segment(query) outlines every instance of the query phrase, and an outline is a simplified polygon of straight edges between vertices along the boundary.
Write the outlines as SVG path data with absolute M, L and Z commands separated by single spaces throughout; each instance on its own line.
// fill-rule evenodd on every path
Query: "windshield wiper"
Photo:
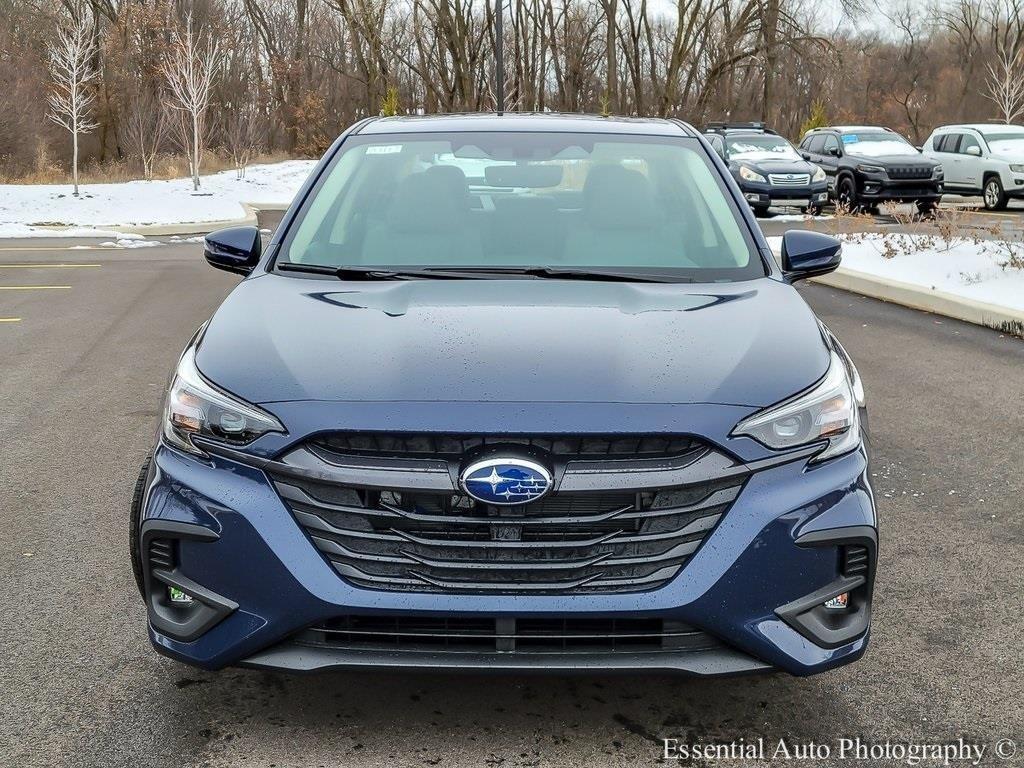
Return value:
M 344 280 L 365 280 L 369 281 L 384 280 L 401 280 L 422 278 L 427 279 L 481 279 L 476 273 L 465 273 L 458 271 L 447 271 L 428 269 L 392 269 L 372 267 L 335 266 L 286 262 L 278 262 L 276 266 L 278 270 L 285 271 L 329 275 Z
M 412 269 L 392 269 L 376 267 L 335 266 L 284 262 L 278 262 L 276 266 L 279 270 L 329 275 L 345 280 L 368 280 L 449 279 L 486 279 L 490 276 L 520 276 L 536 278 L 622 282 L 671 283 L 693 283 L 693 278 L 675 275 L 639 273 L 597 269 L 542 267 L 538 266 L 524 267 L 482 267 L 450 268 L 428 267 Z
M 462 271 L 478 274 L 521 275 L 538 278 L 605 281 L 617 282 L 684 283 L 694 283 L 693 278 L 676 275 L 582 268 L 538 267 L 491 267 L 469 268 Z

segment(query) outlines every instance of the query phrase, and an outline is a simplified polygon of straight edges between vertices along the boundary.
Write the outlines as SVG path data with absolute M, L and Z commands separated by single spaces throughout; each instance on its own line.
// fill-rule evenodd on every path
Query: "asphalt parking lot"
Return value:
M 167 376 L 182 346 L 237 280 L 204 265 L 198 243 L 131 249 L 80 248 L 84 241 L 0 241 L 0 553 L 0 703 L 0 764 L 14 766 L 630 766 L 656 763 L 664 736 L 688 741 L 773 740 L 835 744 L 840 737 L 861 737 L 866 743 L 967 741 L 989 745 L 982 765 L 1024 765 L 1024 601 L 1020 595 L 1024 551 L 1024 340 L 815 285 L 802 294 L 843 341 L 860 366 L 868 391 L 882 540 L 872 645 L 860 663 L 807 680 L 781 675 L 721 680 L 650 677 L 532 677 L 357 673 L 301 677 L 237 670 L 208 674 L 160 657 L 148 647 L 143 609 L 127 561 L 127 505 L 139 465 L 151 444 Z M 1002 738 L 1014 739 L 1021 748 L 1015 760 L 1001 761 L 991 751 Z M 848 766 L 834 757 L 806 765 Z

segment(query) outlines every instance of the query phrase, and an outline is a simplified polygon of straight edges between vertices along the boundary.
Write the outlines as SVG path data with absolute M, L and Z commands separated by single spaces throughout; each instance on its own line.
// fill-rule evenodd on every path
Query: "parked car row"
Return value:
M 806 132 L 797 148 L 762 123 L 716 123 L 708 124 L 704 136 L 728 166 L 756 215 L 766 215 L 771 206 L 795 207 L 812 214 L 829 200 L 853 210 L 875 210 L 881 202 L 914 203 L 922 214 L 930 213 L 945 195 L 982 196 L 987 210 L 1002 210 L 1012 198 L 1024 199 L 1024 126 L 989 124 L 955 125 L 937 128 L 920 149 L 890 128 L 874 126 L 835 126 L 816 128 Z

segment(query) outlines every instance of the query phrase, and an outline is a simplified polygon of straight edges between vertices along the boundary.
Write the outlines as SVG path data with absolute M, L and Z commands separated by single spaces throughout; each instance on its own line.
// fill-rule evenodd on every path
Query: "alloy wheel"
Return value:
M 998 182 L 993 179 L 988 182 L 985 187 L 984 200 L 987 207 L 991 208 L 995 208 L 999 205 L 1000 197 L 1000 191 Z

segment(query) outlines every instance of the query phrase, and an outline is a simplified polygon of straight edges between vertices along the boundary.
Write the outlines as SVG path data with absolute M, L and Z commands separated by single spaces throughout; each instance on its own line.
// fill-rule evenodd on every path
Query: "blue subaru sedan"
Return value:
M 236 666 L 301 671 L 367 667 L 502 670 L 608 670 L 716 675 L 778 670 L 805 676 L 857 660 L 867 646 L 877 548 L 877 523 L 865 444 L 864 395 L 857 369 L 833 334 L 812 313 L 792 283 L 837 268 L 841 244 L 822 234 L 790 230 L 773 256 L 728 170 L 703 137 L 682 121 L 508 114 L 369 119 L 346 131 L 318 164 L 265 249 L 256 228 L 224 229 L 205 238 L 209 264 L 246 276 L 184 349 L 170 383 L 154 449 L 141 470 L 131 510 L 131 559 L 148 611 L 150 637 L 159 653 L 208 669 Z

